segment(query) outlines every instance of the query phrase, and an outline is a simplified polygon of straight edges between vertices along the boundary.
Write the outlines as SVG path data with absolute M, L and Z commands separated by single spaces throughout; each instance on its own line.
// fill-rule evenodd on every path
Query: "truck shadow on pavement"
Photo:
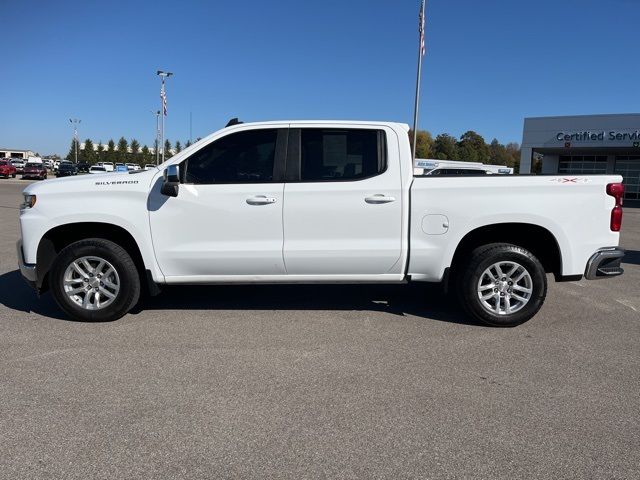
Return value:
M 45 294 L 39 298 L 35 291 L 25 283 L 19 271 L 17 270 L 0 275 L 0 304 L 12 310 L 27 313 L 33 313 L 47 317 L 58 319 L 67 319 L 64 313 L 58 308 L 50 294 Z
M 640 251 L 636 250 L 626 250 L 625 255 L 622 260 L 622 264 L 627 264 L 640 265 Z
M 465 325 L 481 325 L 462 311 L 453 295 L 446 296 L 439 285 L 420 284 L 400 285 L 274 285 L 164 286 L 160 295 L 143 299 L 131 312 L 135 315 L 154 310 L 307 310 L 384 312 L 400 316 L 410 315 L 432 320 Z M 18 270 L 0 275 L 0 304 L 17 312 L 33 313 L 50 318 L 68 320 L 67 316 L 58 308 L 49 292 L 39 297 L 22 279 Z

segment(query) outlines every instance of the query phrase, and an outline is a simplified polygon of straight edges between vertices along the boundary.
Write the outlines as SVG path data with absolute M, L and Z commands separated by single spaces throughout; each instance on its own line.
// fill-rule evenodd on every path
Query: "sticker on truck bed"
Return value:
M 570 184 L 587 183 L 591 180 L 590 179 L 583 177 L 563 177 L 559 178 L 554 178 L 550 179 L 550 182 L 558 183 L 563 184 Z

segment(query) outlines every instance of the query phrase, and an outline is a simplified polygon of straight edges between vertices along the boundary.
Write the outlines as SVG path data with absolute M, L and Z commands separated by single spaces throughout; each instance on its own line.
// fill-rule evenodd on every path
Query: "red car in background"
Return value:
M 0 177 L 4 177 L 7 178 L 10 176 L 14 178 L 15 178 L 17 173 L 17 169 L 7 160 L 0 160 Z
M 43 180 L 47 178 L 47 169 L 43 163 L 28 162 L 25 166 L 22 176 L 23 179 L 30 178 L 34 178 Z

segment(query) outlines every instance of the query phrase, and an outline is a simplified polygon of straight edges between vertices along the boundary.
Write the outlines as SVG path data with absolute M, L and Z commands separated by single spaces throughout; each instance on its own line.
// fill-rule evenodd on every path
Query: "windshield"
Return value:
M 4 161 L 0 161 L 0 166 L 4 166 L 8 165 L 8 162 Z

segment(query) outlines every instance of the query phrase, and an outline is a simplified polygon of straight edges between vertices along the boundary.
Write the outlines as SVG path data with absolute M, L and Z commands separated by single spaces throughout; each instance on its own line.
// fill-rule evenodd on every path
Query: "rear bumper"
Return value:
M 28 284 L 34 288 L 37 288 L 37 273 L 35 264 L 29 264 L 25 263 L 24 256 L 22 248 L 22 240 L 18 240 L 16 244 L 18 261 L 20 271 L 22 276 Z
M 587 263 L 585 274 L 585 278 L 590 280 L 607 278 L 621 275 L 624 271 L 620 265 L 621 261 L 625 254 L 624 249 L 616 247 L 602 249 L 593 254 Z

